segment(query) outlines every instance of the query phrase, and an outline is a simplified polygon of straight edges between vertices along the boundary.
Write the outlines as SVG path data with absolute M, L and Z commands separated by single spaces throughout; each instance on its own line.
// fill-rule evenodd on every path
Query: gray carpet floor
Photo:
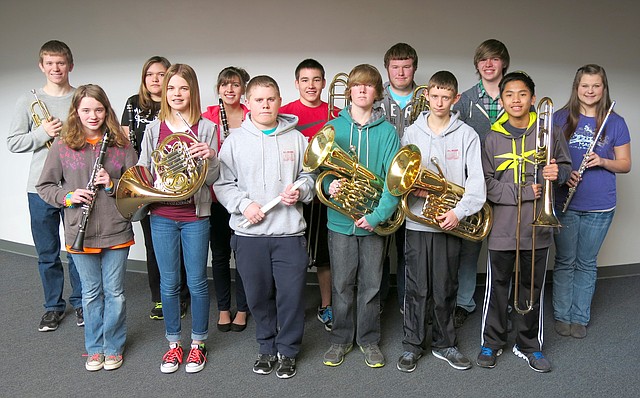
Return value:
M 354 349 L 340 367 L 332 368 L 322 365 L 322 356 L 328 345 L 328 335 L 314 314 L 319 301 L 317 286 L 308 286 L 305 334 L 302 351 L 298 359 L 298 374 L 290 380 L 280 380 L 273 374 L 266 376 L 255 375 L 251 370 L 257 349 L 253 319 L 249 317 L 249 327 L 242 333 L 220 333 L 216 328 L 217 312 L 213 304 L 210 319 L 209 355 L 207 366 L 199 374 L 186 374 L 182 368 L 177 373 L 166 375 L 159 371 L 160 360 L 167 348 L 162 321 L 149 320 L 150 302 L 146 274 L 127 272 L 126 288 L 128 333 L 124 364 L 119 370 L 91 372 L 84 370 L 83 329 L 76 326 L 71 309 L 56 332 L 38 332 L 37 328 L 42 312 L 42 291 L 35 258 L 0 251 L 0 311 L 4 327 L 0 355 L 0 397 L 113 397 L 124 396 L 147 397 L 209 396 L 230 397 L 321 397 L 457 397 L 476 396 L 517 397 L 640 397 L 640 383 L 635 356 L 640 350 L 640 297 L 639 292 L 640 276 L 599 280 L 592 308 L 592 319 L 587 338 L 582 340 L 559 336 L 554 332 L 550 301 L 552 287 L 547 285 L 545 305 L 545 354 L 552 361 L 553 371 L 547 374 L 536 373 L 509 351 L 500 356 L 495 369 L 474 368 L 460 372 L 429 354 L 420 359 L 416 371 L 410 374 L 400 373 L 394 365 L 402 352 L 402 319 L 395 299 L 389 298 L 382 316 L 382 349 L 387 358 L 387 366 L 371 370 L 364 363 L 362 354 Z M 475 311 L 458 333 L 459 349 L 475 362 L 480 342 L 480 311 Z M 183 320 L 183 334 L 190 329 L 190 315 Z M 483 287 L 476 291 L 477 300 L 481 300 Z

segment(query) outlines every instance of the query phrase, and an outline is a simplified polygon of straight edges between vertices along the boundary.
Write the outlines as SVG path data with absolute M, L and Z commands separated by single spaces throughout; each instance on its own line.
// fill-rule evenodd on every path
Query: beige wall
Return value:
M 626 118 L 633 137 L 640 128 L 637 95 L 640 90 L 640 58 L 637 41 L 640 36 L 632 1 L 604 1 L 588 0 L 578 3 L 546 0 L 526 3 L 491 0 L 472 2 L 411 1 L 378 3 L 334 1 L 308 2 L 289 0 L 276 0 L 268 2 L 214 2 L 202 0 L 179 2 L 113 0 L 99 3 L 83 1 L 62 0 L 55 3 L 39 1 L 13 3 L 0 14 L 0 41 L 2 52 L 0 59 L 0 132 L 6 137 L 16 99 L 24 91 L 43 85 L 43 77 L 37 66 L 37 52 L 42 43 L 51 39 L 63 40 L 73 49 L 76 66 L 70 77 L 73 84 L 97 83 L 106 90 L 117 112 L 121 112 L 126 98 L 137 91 L 141 64 L 151 55 L 164 55 L 172 61 L 191 64 L 199 75 L 203 106 L 214 104 L 213 86 L 218 71 L 228 65 L 243 66 L 251 75 L 270 74 L 280 83 L 285 103 L 296 98 L 293 73 L 298 61 L 312 56 L 324 64 L 329 78 L 360 63 L 371 63 L 383 71 L 382 58 L 387 48 L 399 41 L 408 42 L 417 49 L 420 59 L 416 80 L 423 83 L 436 70 L 448 69 L 458 77 L 462 91 L 476 82 L 472 60 L 475 47 L 486 38 L 497 38 L 506 44 L 511 54 L 511 70 L 525 69 L 536 82 L 538 97 L 550 96 L 558 107 L 566 102 L 575 70 L 585 63 L 599 63 L 607 68 L 613 99 L 617 100 L 616 111 Z M 0 198 L 0 239 L 32 245 L 25 189 L 30 155 L 9 153 L 5 145 L 0 145 L 0 175 L 3 186 Z M 619 203 L 614 223 L 600 255 L 601 265 L 640 263 L 637 233 L 638 216 L 633 211 L 634 198 L 639 194 L 639 173 L 634 172 L 618 177 Z M 138 242 L 131 251 L 131 258 L 144 259 L 142 233 L 136 224 Z M 637 159 L 638 145 L 634 142 L 633 157 Z M 403 16 L 398 10 L 400 5 L 408 7 Z

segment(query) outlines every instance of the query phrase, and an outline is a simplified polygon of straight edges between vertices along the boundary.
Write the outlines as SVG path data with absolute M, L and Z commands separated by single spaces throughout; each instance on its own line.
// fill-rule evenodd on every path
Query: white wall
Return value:
M 312 56 L 324 64 L 329 79 L 337 72 L 348 71 L 358 63 L 371 63 L 383 71 L 382 59 L 386 49 L 402 40 L 415 47 L 420 58 L 416 81 L 423 83 L 437 70 L 448 69 L 457 76 L 462 91 L 476 82 L 472 60 L 475 47 L 486 38 L 497 38 L 508 46 L 512 61 L 510 70 L 523 69 L 536 81 L 538 97 L 550 96 L 558 108 L 566 102 L 576 68 L 587 63 L 598 63 L 606 68 L 617 110 L 626 120 L 633 136 L 640 128 L 637 95 L 640 91 L 640 69 L 639 32 L 634 2 L 586 0 L 578 3 L 566 1 L 511 2 L 494 0 L 459 2 L 407 0 L 400 2 L 352 2 L 332 0 L 313 2 L 289 0 L 226 2 L 199 0 L 180 2 L 112 0 L 107 2 L 61 0 L 54 3 L 48 1 L 4 2 L 0 20 L 0 88 L 0 130 L 6 138 L 16 98 L 25 91 L 44 84 L 44 79 L 37 66 L 38 48 L 49 39 L 66 41 L 74 53 L 75 69 L 71 75 L 71 84 L 97 83 L 106 90 L 117 112 L 121 112 L 126 98 L 137 91 L 141 66 L 148 57 L 158 54 L 168 57 L 170 61 L 191 64 L 199 75 L 203 106 L 215 103 L 213 88 L 218 71 L 229 64 L 245 67 L 251 75 L 269 74 L 279 81 L 285 103 L 297 97 L 293 82 L 295 65 L 302 59 Z M 0 145 L 0 180 L 3 186 L 0 198 L 0 239 L 32 245 L 25 191 L 30 155 L 9 153 L 5 145 Z M 637 226 L 640 219 L 633 210 L 634 198 L 640 193 L 639 174 L 635 171 L 618 177 L 619 202 L 614 223 L 600 255 L 601 265 L 640 263 Z M 136 227 L 138 241 L 131 253 L 131 258 L 144 259 L 141 231 Z M 638 159 L 638 144 L 633 142 L 632 157 Z

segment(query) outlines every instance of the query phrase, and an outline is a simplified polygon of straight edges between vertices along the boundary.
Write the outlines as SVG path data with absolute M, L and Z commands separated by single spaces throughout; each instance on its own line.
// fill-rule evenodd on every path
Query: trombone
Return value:
M 330 84 L 328 90 L 328 121 L 338 117 L 338 108 L 336 105 L 336 101 L 341 101 L 344 105 L 341 109 L 347 108 L 350 103 L 347 93 L 348 74 L 341 72 L 335 75 Z
M 35 101 L 32 102 L 30 106 L 31 114 L 33 120 L 36 127 L 40 127 L 43 121 L 50 121 L 54 119 L 49 112 L 47 108 L 45 103 L 39 99 L 34 88 L 31 91 L 35 98 Z M 47 148 L 51 147 L 53 139 L 47 141 L 46 144 Z M 40 112 L 36 111 L 36 107 L 40 107 Z
M 523 173 L 523 158 L 518 156 L 517 179 L 517 214 L 515 272 L 514 279 L 514 299 L 513 308 L 520 314 L 525 315 L 533 309 L 534 297 L 535 256 L 536 240 L 536 227 L 549 227 L 554 228 L 562 227 L 555 214 L 552 183 L 549 179 L 544 181 L 543 192 L 543 205 L 538 215 L 536 198 L 533 203 L 533 211 L 534 219 L 532 225 L 532 238 L 530 288 L 530 296 L 524 309 L 520 307 L 519 296 L 520 274 L 520 234 L 522 199 Z M 533 184 L 538 184 L 538 175 L 539 167 L 542 162 L 546 165 L 550 164 L 552 159 L 553 103 L 550 98 L 545 97 L 540 100 L 537 109 L 536 138 L 536 149 L 533 162 L 534 166 L 533 177 Z

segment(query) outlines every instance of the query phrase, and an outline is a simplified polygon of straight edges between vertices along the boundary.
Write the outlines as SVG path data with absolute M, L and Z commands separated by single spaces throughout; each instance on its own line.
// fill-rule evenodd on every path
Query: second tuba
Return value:
M 433 228 L 440 228 L 436 217 L 445 213 L 456 206 L 464 193 L 464 188 L 446 180 L 435 157 L 431 160 L 439 170 L 438 174 L 421 166 L 421 153 L 417 145 L 406 145 L 400 149 L 392 161 L 387 177 L 387 186 L 391 194 L 395 196 L 402 196 L 400 206 L 407 218 Z M 492 225 L 492 211 L 490 205 L 485 203 L 480 211 L 460 221 L 457 227 L 452 230 L 443 232 L 471 241 L 480 242 L 488 235 Z M 429 192 L 422 209 L 422 214 L 415 214 L 409 209 L 408 198 L 412 191 L 418 189 L 423 189 Z
M 312 172 L 321 167 L 328 169 L 322 172 L 318 177 L 315 185 L 317 197 L 323 204 L 356 221 L 363 216 L 371 213 L 377 206 L 382 195 L 384 184 L 384 180 L 360 164 L 355 154 L 349 154 L 335 143 L 335 128 L 330 125 L 325 125 L 311 140 L 305 152 L 303 168 L 307 172 Z M 374 230 L 378 235 L 385 236 L 394 233 L 401 225 L 404 220 L 402 213 L 398 208 L 389 220 L 377 226 Z M 327 198 L 324 194 L 322 185 L 324 178 L 331 175 L 344 180 L 339 193 L 331 198 Z
M 192 135 L 181 133 L 175 133 L 166 137 L 150 155 L 156 171 L 157 177 L 155 181 L 150 171 L 145 166 L 134 166 L 126 170 L 119 180 L 116 190 L 116 206 L 123 217 L 135 221 L 143 219 L 147 212 L 147 206 L 153 203 L 164 202 L 178 202 L 190 198 L 201 188 L 205 181 L 208 168 L 208 160 L 195 158 L 189 154 L 189 145 L 198 142 Z

